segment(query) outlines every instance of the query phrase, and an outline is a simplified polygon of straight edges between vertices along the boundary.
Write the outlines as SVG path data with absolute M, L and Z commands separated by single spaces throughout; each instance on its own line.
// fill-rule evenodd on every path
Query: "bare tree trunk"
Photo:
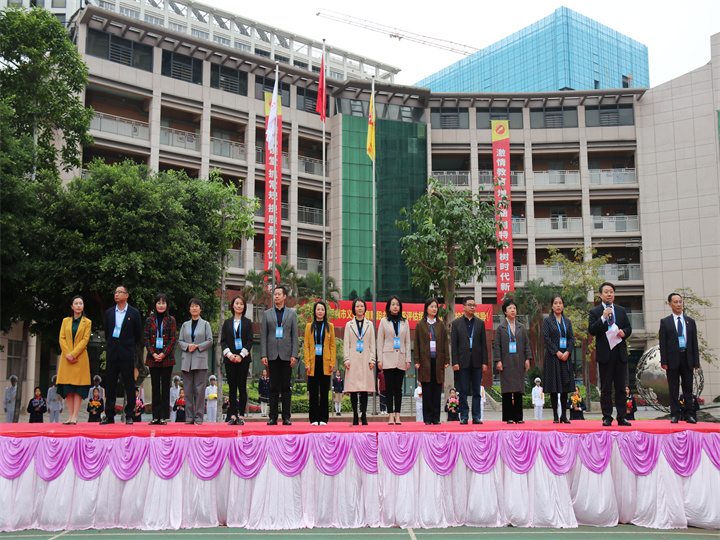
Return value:
M 222 362 L 222 352 L 220 343 L 225 316 L 226 304 L 226 279 L 227 255 L 223 254 L 221 262 L 221 275 L 220 298 L 220 305 L 219 326 L 217 340 L 215 350 L 217 386 L 217 401 L 218 405 L 216 415 L 217 422 L 222 422 L 222 416 L 223 412 L 222 407 L 223 403 Z M 244 406 L 244 404 L 239 404 L 239 406 Z
M 446 296 L 445 300 L 448 311 L 446 319 L 446 327 L 448 334 L 448 341 L 450 341 L 452 323 L 455 317 L 455 308 L 456 286 L 455 280 L 450 275 L 446 280 Z M 445 380 L 443 386 L 443 391 L 446 398 L 450 396 L 450 390 L 455 387 L 454 374 L 452 366 L 452 350 L 449 350 L 450 358 L 448 358 L 449 367 L 445 369 Z M 454 251 L 451 251 L 449 259 L 449 265 L 454 268 L 455 262 Z

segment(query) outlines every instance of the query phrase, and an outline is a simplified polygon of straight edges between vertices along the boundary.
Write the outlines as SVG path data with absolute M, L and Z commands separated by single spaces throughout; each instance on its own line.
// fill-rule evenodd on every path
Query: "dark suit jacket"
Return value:
M 488 364 L 488 358 L 487 343 L 485 331 L 485 323 L 477 317 L 474 317 L 473 346 L 472 352 L 470 351 L 469 338 L 465 322 L 465 316 L 464 315 L 454 320 L 451 327 L 451 343 L 452 365 L 459 365 L 462 370 L 470 367 L 479 368 Z
M 138 310 L 128 304 L 124 321 L 122 325 L 119 339 L 111 337 L 115 326 L 115 305 L 105 311 L 104 324 L 106 343 L 107 361 L 116 362 L 123 362 L 134 363 L 136 343 L 142 341 L 143 337 L 143 330 L 141 318 Z
M 604 304 L 602 303 L 589 311 L 589 333 L 596 337 L 596 361 L 599 363 L 605 363 L 609 362 L 611 350 L 607 339 L 606 332 L 608 328 L 608 321 L 602 322 L 602 314 L 605 308 Z M 615 322 L 620 330 L 624 330 L 625 336 L 617 346 L 622 361 L 627 363 L 628 359 L 626 340 L 631 336 L 632 330 L 629 319 L 624 308 L 616 304 L 613 304 L 615 313 Z
M 239 355 L 241 351 L 235 348 L 234 318 L 229 318 L 224 321 L 221 338 L 221 345 L 223 352 L 224 364 L 228 365 L 233 363 L 225 356 L 225 350 L 229 349 L 232 354 Z M 251 354 L 253 342 L 253 327 L 252 323 L 247 317 L 243 316 L 241 320 L 241 328 L 240 337 L 242 341 L 243 348 L 247 349 L 250 354 L 243 359 L 242 363 L 251 363 Z
M 670 369 L 678 369 L 680 360 L 680 350 L 678 337 L 673 314 L 660 320 L 659 339 L 661 365 L 666 366 Z M 699 367 L 699 351 L 697 335 L 697 329 L 695 321 L 691 318 L 684 316 L 686 327 L 687 338 L 686 349 L 687 360 L 690 368 L 695 368 Z

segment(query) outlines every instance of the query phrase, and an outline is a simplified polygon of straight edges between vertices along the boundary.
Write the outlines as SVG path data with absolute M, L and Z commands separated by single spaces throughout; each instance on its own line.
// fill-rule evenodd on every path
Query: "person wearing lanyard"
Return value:
M 318 300 L 313 307 L 313 323 L 306 325 L 304 344 L 304 354 L 307 373 L 307 387 L 309 395 L 309 419 L 312 425 L 326 425 L 329 418 L 329 399 L 330 381 L 336 362 L 336 346 L 334 328 L 333 324 L 327 321 L 327 308 L 325 302 Z
M 552 314 L 543 321 L 542 330 L 545 344 L 544 367 L 544 392 L 550 393 L 554 422 L 570 423 L 567 417 L 567 406 L 568 394 L 574 390 L 574 372 L 570 354 L 574 349 L 574 338 L 571 321 L 563 316 L 564 302 L 561 296 L 555 295 L 551 300 Z M 558 393 L 560 393 L 560 399 L 561 413 L 558 415 Z
M 493 354 L 500 377 L 502 400 L 502 420 L 510 424 L 516 423 L 520 424 L 524 423 L 522 403 L 525 389 L 525 374 L 530 368 L 532 356 L 530 341 L 524 326 L 517 319 L 517 303 L 511 299 L 506 299 L 501 307 L 506 318 L 500 324 L 496 332 L 493 347 Z
M 683 297 L 677 293 L 671 293 L 668 297 L 668 304 L 672 310 L 672 314 L 662 319 L 660 324 L 659 339 L 661 366 L 666 372 L 670 397 L 671 423 L 677 423 L 681 414 L 680 408 L 679 391 L 681 384 L 684 397 L 684 419 L 689 423 L 693 424 L 697 422 L 693 405 L 693 370 L 699 370 L 699 352 L 696 322 L 683 314 Z
M 625 394 L 624 390 L 626 386 L 628 359 L 627 346 L 626 342 L 632 332 L 630 321 L 624 308 L 614 304 L 615 290 L 613 283 L 605 282 L 600 287 L 601 303 L 589 311 L 588 320 L 588 332 L 595 337 L 596 345 L 596 360 L 598 364 L 600 380 L 600 401 L 603 417 L 603 426 L 608 427 L 612 424 L 613 394 L 613 385 L 617 420 L 618 426 L 631 426 L 626 417 Z M 620 337 L 618 342 L 613 340 Z
M 181 366 L 184 392 L 185 396 L 185 423 L 201 425 L 203 421 L 205 405 L 205 387 L 208 365 L 208 350 L 213 344 L 213 337 L 210 323 L 199 317 L 202 310 L 202 302 L 196 298 L 192 298 L 189 303 L 189 308 L 191 319 L 183 323 L 179 335 L 178 343 L 182 351 Z
M 406 372 L 410 366 L 410 334 L 408 321 L 402 316 L 402 304 L 398 296 L 392 295 L 386 305 L 386 315 L 380 322 L 377 335 L 378 361 L 378 366 L 385 374 L 387 401 L 387 408 L 389 416 L 389 425 L 401 425 L 401 411 L 403 380 Z
M 445 369 L 449 366 L 450 359 L 448 334 L 444 323 L 437 318 L 438 310 L 438 302 L 434 297 L 425 301 L 423 319 L 417 323 L 414 337 L 415 367 L 417 371 L 417 377 L 422 386 L 422 402 L 423 418 L 425 425 L 440 425 L 441 400 L 442 386 L 444 382 Z
M 155 312 L 146 319 L 145 328 L 145 344 L 147 351 L 146 365 L 149 369 L 151 377 L 152 399 L 152 414 L 153 418 L 150 424 L 158 424 L 165 425 L 170 417 L 170 391 L 172 371 L 175 363 L 174 352 L 177 341 L 176 334 L 176 323 L 174 317 L 170 316 L 168 309 L 168 299 L 165 294 L 161 293 L 155 297 Z
M 279 395 L 282 394 L 282 411 L 283 425 L 291 425 L 291 380 L 292 368 L 296 364 L 299 352 L 297 317 L 295 310 L 285 306 L 287 291 L 284 286 L 277 286 L 273 292 L 274 307 L 265 311 L 261 325 L 261 361 L 268 369 L 270 378 L 269 417 L 268 425 L 277 425 Z
M 345 369 L 344 392 L 349 393 L 353 411 L 353 425 L 368 425 L 367 418 L 367 407 L 369 394 L 373 393 L 375 388 L 375 374 L 374 370 L 376 362 L 375 334 L 373 330 L 373 323 L 365 318 L 366 304 L 362 298 L 356 298 L 352 304 L 352 313 L 354 317 L 346 324 L 344 334 L 344 363 Z
M 468 296 L 463 299 L 463 316 L 453 321 L 451 329 L 451 349 L 453 370 L 459 373 L 460 392 L 459 398 L 460 424 L 467 424 L 470 411 L 467 402 L 468 395 L 472 395 L 472 424 L 482 424 L 482 376 L 487 371 L 488 353 L 484 321 L 475 316 L 476 303 L 474 297 Z
M 106 343 L 106 390 L 105 415 L 100 424 L 114 424 L 117 379 L 119 373 L 122 377 L 125 390 L 125 410 L 126 424 L 133 424 L 136 394 L 135 387 L 135 346 L 143 340 L 143 331 L 139 311 L 128 304 L 129 292 L 127 288 L 121 285 L 115 288 L 114 297 L 116 306 L 110 308 L 105 312 L 104 321 L 104 327 Z
M 229 389 L 227 420 L 229 425 L 244 425 L 244 418 L 247 401 L 247 377 L 252 361 L 250 352 L 253 344 L 253 330 L 251 321 L 245 315 L 247 306 L 243 297 L 238 295 L 231 301 L 231 308 L 233 312 L 233 317 L 225 320 L 222 329 L 221 346 L 223 351 L 225 371 Z

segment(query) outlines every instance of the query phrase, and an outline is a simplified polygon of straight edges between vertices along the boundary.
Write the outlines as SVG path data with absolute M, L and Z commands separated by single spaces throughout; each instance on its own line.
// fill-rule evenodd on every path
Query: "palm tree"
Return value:
M 270 274 L 268 271 L 258 272 L 251 268 L 246 277 L 246 282 L 244 287 L 241 292 L 246 301 L 253 303 L 253 322 L 259 322 L 259 316 L 261 312 L 266 306 L 269 295 L 266 288 L 266 280 Z
M 531 344 L 538 367 L 542 367 L 544 357 L 542 353 L 544 348 L 542 333 L 542 324 L 544 314 L 549 313 L 551 308 L 550 301 L 555 294 L 559 294 L 561 290 L 559 286 L 545 284 L 541 277 L 536 280 L 530 280 L 525 282 L 525 287 L 517 290 L 510 295 L 518 303 L 518 314 L 527 316 L 528 320 L 528 332 L 531 337 Z
M 280 277 L 279 283 L 276 285 L 283 286 L 287 289 L 288 297 L 297 298 L 298 294 L 298 276 L 297 271 L 293 265 L 286 261 L 284 261 L 274 266 Z
M 319 298 L 322 298 L 322 274 L 310 272 L 307 275 L 298 279 L 298 293 L 300 302 Z M 326 276 L 325 280 L 327 297 L 329 302 L 331 302 L 337 306 L 337 301 L 339 300 L 341 292 L 336 283 L 335 279 L 330 276 Z

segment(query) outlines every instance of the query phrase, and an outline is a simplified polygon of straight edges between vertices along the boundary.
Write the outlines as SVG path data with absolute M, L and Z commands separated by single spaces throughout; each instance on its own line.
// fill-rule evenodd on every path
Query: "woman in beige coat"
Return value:
M 366 304 L 362 298 L 356 298 L 352 305 L 352 312 L 355 317 L 346 324 L 344 335 L 344 361 L 345 369 L 344 392 L 350 394 L 353 411 L 353 425 L 358 425 L 360 420 L 363 425 L 368 425 L 366 414 L 367 410 L 368 394 L 374 392 L 375 378 L 374 369 L 376 361 L 375 356 L 375 335 L 372 322 L 365 318 Z M 360 408 L 360 418 L 358 414 L 358 396 Z
M 386 305 L 386 316 L 381 320 L 378 330 L 378 366 L 385 374 L 387 408 L 389 415 L 389 425 L 401 425 L 400 415 L 401 409 L 403 379 L 410 366 L 411 351 L 410 340 L 410 330 L 408 321 L 402 315 L 402 304 L 398 296 L 392 295 Z

